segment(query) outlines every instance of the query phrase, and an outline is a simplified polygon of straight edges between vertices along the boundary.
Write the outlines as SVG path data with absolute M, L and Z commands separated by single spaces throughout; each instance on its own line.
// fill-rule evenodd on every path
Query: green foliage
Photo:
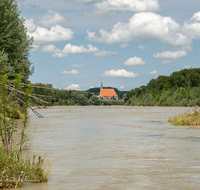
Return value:
M 48 101 L 50 106 L 57 105 L 55 106 L 74 105 L 88 105 L 88 93 L 82 91 L 60 90 L 55 88 L 54 89 L 52 84 L 47 84 L 37 83 L 32 85 L 32 93 L 35 94 L 42 96 L 40 98 L 45 101 Z M 34 100 L 30 100 L 32 101 L 30 102 L 32 106 L 34 105 L 38 105 L 38 102 Z M 42 97 L 43 96 L 45 97 Z
M 85 93 L 76 91 L 72 91 L 71 94 L 72 100 L 76 103 L 74 104 L 83 105 L 88 105 L 88 101 L 87 96 Z
M 97 96 L 95 95 L 94 94 L 91 98 L 91 104 L 94 105 L 100 105 L 101 103 L 101 102 Z
M 21 18 L 17 3 L 15 0 L 1 0 L 0 7 L 0 74 L 2 75 L 7 74 L 9 79 L 14 80 L 16 76 L 20 73 L 22 73 L 22 78 L 23 82 L 27 82 L 28 78 L 33 72 L 33 67 L 32 69 L 30 68 L 32 63 L 29 60 L 29 53 L 32 46 L 33 39 L 28 36 L 27 34 L 27 30 L 24 23 L 25 23 L 25 19 Z
M 33 162 L 28 161 L 24 161 L 21 157 L 21 153 L 22 147 L 26 139 L 26 135 L 25 131 L 27 126 L 28 116 L 28 104 L 31 91 L 31 84 L 24 86 L 22 83 L 22 75 L 18 74 L 12 84 L 8 79 L 8 76 L 6 75 L 1 76 L 0 85 L 0 138 L 1 136 L 0 145 L 0 188 L 13 187 L 17 187 L 21 185 L 21 181 L 23 181 L 26 175 L 26 180 L 32 180 L 47 181 L 48 173 L 42 169 L 43 161 L 40 156 L 37 162 L 35 162 L 35 158 L 33 158 Z M 22 126 L 19 138 L 19 142 L 15 142 L 13 137 L 16 132 L 17 125 L 16 116 L 19 109 L 23 111 L 24 117 L 22 122 Z M 9 182 L 10 179 L 13 182 Z M 20 102 L 22 104 L 20 107 Z
M 37 161 L 35 156 L 34 155 L 32 161 L 29 160 L 25 161 L 22 159 L 17 159 L 17 156 L 15 151 L 10 151 L 8 154 L 1 146 L 0 148 L 0 189 L 8 188 L 12 188 L 21 186 L 23 181 L 26 180 L 36 180 L 40 182 L 44 182 L 47 181 L 48 174 L 49 170 L 49 166 L 47 169 L 44 165 L 44 162 L 39 155 Z
M 133 89 L 126 94 L 125 99 L 126 105 L 141 105 L 152 106 L 156 105 L 161 106 L 196 106 L 200 105 L 200 96 L 199 98 L 200 90 L 200 86 L 199 88 L 200 80 L 200 68 L 195 68 L 197 69 L 186 69 L 172 73 L 170 76 L 160 76 L 156 79 L 151 79 L 147 85 L 148 86 L 142 86 L 138 88 Z

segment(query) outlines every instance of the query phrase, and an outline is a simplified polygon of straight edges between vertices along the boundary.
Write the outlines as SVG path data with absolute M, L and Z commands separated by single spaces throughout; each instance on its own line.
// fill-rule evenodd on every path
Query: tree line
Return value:
M 122 105 L 125 103 L 122 101 L 117 101 L 113 100 L 105 101 L 101 99 L 97 98 L 100 91 L 100 88 L 90 88 L 90 89 L 86 91 L 66 90 L 62 90 L 54 88 L 52 84 L 51 84 L 36 83 L 32 85 L 32 94 L 38 95 L 42 100 L 47 101 L 49 102 L 48 106 L 61 106 L 68 105 L 66 106 L 77 105 L 82 105 L 80 106 L 89 105 Z M 30 104 L 33 106 L 38 106 L 41 104 L 38 102 L 34 99 L 30 99 Z M 124 92 L 121 91 L 121 97 L 123 97 Z M 117 92 L 120 92 L 119 90 L 115 88 Z
M 190 69 L 184 69 L 180 71 L 173 72 L 170 76 L 160 76 L 156 79 L 151 79 L 148 84 L 131 90 L 124 95 L 124 99 L 127 105 L 131 105 L 153 106 L 157 105 L 160 106 L 200 106 L 200 68 L 192 68 Z

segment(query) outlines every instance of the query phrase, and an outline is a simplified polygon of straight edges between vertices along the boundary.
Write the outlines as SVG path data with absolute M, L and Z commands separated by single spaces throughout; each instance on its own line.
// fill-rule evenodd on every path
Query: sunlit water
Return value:
M 173 116 L 185 112 L 189 108 L 155 107 L 100 107 L 93 107 L 56 107 L 52 109 L 42 110 L 37 110 L 45 117 L 41 119 L 37 118 L 30 112 L 31 117 L 29 121 L 27 133 L 29 140 L 28 145 L 31 145 L 30 154 L 43 155 L 46 153 L 46 160 L 53 160 L 50 171 L 48 182 L 39 184 L 26 184 L 20 189 L 37 190 L 53 190 L 57 189 L 80 190 L 134 190 L 146 189 L 153 190 L 163 190 L 167 189 L 172 190 L 200 190 L 200 130 L 181 126 L 173 126 L 167 122 L 168 116 Z

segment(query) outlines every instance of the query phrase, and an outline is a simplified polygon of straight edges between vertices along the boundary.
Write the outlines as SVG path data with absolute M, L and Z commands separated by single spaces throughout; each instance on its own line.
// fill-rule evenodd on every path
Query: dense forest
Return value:
M 138 88 L 133 89 L 125 94 L 124 93 L 124 98 L 126 105 L 130 105 L 155 106 L 155 105 L 162 106 L 200 106 L 200 68 L 192 68 L 190 69 L 184 69 L 180 71 L 173 72 L 170 76 L 160 76 L 156 79 L 151 79 L 146 86 L 142 86 Z

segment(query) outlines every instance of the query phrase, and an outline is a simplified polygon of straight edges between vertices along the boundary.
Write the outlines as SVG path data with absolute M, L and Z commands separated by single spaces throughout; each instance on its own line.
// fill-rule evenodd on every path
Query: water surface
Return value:
M 157 190 L 167 189 L 172 190 L 195 190 L 200 189 L 200 130 L 181 126 L 173 126 L 167 122 L 168 116 L 173 116 L 180 113 L 184 113 L 189 108 L 159 107 L 125 107 L 121 106 L 103 107 L 93 107 L 56 107 L 46 110 L 37 110 L 45 117 L 41 119 L 37 118 L 30 112 L 31 119 L 29 121 L 27 134 L 30 140 L 27 145 L 31 145 L 30 154 L 43 155 L 45 150 L 47 160 L 52 159 L 52 161 L 48 182 L 40 184 L 26 184 L 20 189 L 39 190 L 53 190 L 58 189 L 81 190 L 122 190 L 138 190 L 142 189 Z

